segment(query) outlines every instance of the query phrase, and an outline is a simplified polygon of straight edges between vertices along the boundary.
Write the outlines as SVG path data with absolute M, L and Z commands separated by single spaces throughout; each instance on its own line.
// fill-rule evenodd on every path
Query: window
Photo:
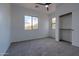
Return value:
M 56 27 L 56 18 L 54 18 L 56 17 L 52 18 L 52 29 L 55 29 Z
M 33 29 L 38 29 L 38 18 L 37 17 L 33 17 Z
M 25 30 L 27 30 L 38 29 L 38 18 L 36 17 L 29 16 L 25 16 L 25 21 L 24 19 L 25 23 L 24 26 Z

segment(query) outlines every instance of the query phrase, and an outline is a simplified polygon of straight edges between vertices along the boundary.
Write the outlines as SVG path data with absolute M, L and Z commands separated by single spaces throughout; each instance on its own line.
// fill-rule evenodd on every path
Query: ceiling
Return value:
M 37 11 L 43 13 L 47 13 L 47 14 L 51 13 L 55 11 L 57 6 L 61 5 L 59 4 L 57 4 L 53 3 L 49 5 L 49 10 L 48 12 L 45 6 L 33 3 L 17 3 L 17 5 L 27 8 Z M 38 7 L 39 8 L 35 8 L 36 4 Z

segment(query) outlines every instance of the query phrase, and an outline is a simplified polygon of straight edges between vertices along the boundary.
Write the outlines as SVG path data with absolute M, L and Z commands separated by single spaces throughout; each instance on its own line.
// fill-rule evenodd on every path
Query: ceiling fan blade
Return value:
M 48 6 L 53 3 L 35 3 L 37 4 L 45 6 L 48 5 Z M 49 7 L 46 7 L 47 11 L 49 11 Z
M 37 3 L 35 4 L 46 5 L 50 5 L 52 3 Z
M 53 3 L 51 3 L 46 3 L 46 5 L 49 5 Z
M 40 5 L 44 5 L 46 4 L 40 3 L 35 3 Z

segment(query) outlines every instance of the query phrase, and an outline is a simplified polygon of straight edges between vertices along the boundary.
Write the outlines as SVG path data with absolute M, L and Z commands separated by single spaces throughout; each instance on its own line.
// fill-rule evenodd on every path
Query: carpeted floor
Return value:
M 44 39 L 40 39 L 27 41 L 22 42 L 12 43 L 9 49 L 8 50 L 6 55 L 4 56 L 79 56 L 79 47 L 72 46 L 70 43 L 64 42 L 60 41 L 62 42 L 58 42 L 53 39 L 49 38 L 42 38 Z

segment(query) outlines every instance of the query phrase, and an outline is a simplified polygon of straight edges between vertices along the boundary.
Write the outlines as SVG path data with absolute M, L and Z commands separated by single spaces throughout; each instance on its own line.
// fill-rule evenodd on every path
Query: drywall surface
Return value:
M 12 37 L 12 42 L 15 42 L 20 41 L 33 39 L 47 37 L 48 35 L 48 27 L 49 29 L 48 24 L 48 16 L 42 13 L 38 13 L 37 11 L 31 10 L 27 8 L 22 7 L 15 4 L 12 4 L 11 7 L 12 15 L 12 19 L 11 24 L 12 22 L 11 29 L 11 37 L 12 35 L 11 39 Z M 39 28 L 36 30 L 25 30 L 24 27 L 24 18 L 25 14 L 27 16 L 37 16 L 38 18 L 38 20 L 39 24 L 38 22 L 39 26 L 38 24 Z
M 73 26 L 72 24 L 73 29 L 72 36 L 73 40 L 72 38 L 72 45 L 78 46 L 79 48 L 79 8 L 75 10 L 72 15 L 73 17 L 72 16 L 73 22 L 72 20 Z
M 11 21 L 10 14 L 10 5 L 8 4 L 0 4 L 0 55 L 4 55 L 10 44 L 10 19 Z
M 59 41 L 59 16 L 63 15 L 64 14 L 72 12 L 72 28 L 74 31 L 72 33 L 72 45 L 77 46 L 79 47 L 79 23 L 78 25 L 79 19 L 79 4 L 65 4 L 61 5 L 61 6 L 56 8 L 55 15 L 57 22 L 56 27 L 56 31 L 55 36 L 57 41 Z

